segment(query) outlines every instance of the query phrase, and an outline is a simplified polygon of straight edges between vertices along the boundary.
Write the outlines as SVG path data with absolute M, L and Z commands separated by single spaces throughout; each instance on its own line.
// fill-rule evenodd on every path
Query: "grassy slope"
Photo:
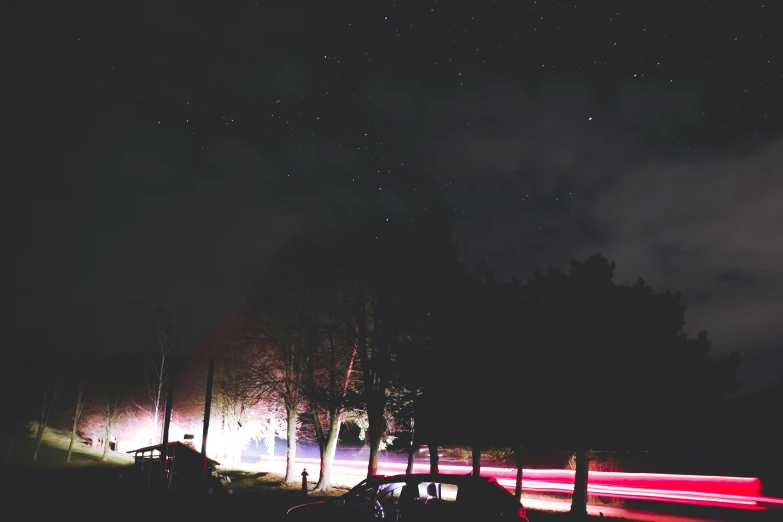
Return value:
M 108 452 L 106 461 L 102 461 L 103 449 L 86 447 L 80 440 L 75 441 L 70 463 L 65 462 L 70 441 L 70 432 L 46 428 L 36 464 L 31 461 L 35 443 L 34 435 L 15 441 L 10 460 L 11 465 L 20 466 L 33 465 L 37 467 L 54 468 L 65 466 L 126 466 L 133 463 L 133 457 L 124 453 Z

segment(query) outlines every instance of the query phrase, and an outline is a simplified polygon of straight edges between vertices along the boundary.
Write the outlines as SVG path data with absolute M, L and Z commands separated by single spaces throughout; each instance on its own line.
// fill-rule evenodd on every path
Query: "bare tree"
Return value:
M 284 408 L 277 403 L 270 400 L 259 403 L 258 410 L 259 427 L 258 432 L 267 450 L 267 454 L 270 466 L 274 463 L 275 451 L 275 442 L 277 436 L 282 436 L 286 433 L 287 427 L 285 421 Z
M 136 406 L 147 414 L 152 421 L 150 443 L 160 443 L 162 436 L 161 427 L 165 400 L 166 382 L 169 370 L 169 359 L 172 349 L 171 339 L 163 324 L 157 324 L 156 352 L 150 354 L 148 365 L 145 371 L 149 400 L 149 406 L 137 403 Z
M 219 360 L 215 373 L 215 377 L 213 393 L 213 411 L 215 416 L 220 418 L 222 428 L 227 439 L 223 449 L 227 452 L 226 458 L 235 466 L 239 465 L 241 461 L 241 454 L 247 440 L 242 440 L 242 435 L 247 433 L 253 418 L 253 409 L 258 401 L 253 389 L 249 389 L 246 384 L 245 371 L 243 367 L 234 360 Z
M 32 460 L 37 461 L 40 448 L 44 432 L 48 424 L 54 404 L 56 400 L 58 391 L 58 384 L 52 380 L 47 380 L 43 392 L 39 414 L 35 445 Z
M 252 342 L 248 354 L 253 362 L 248 368 L 251 372 L 248 384 L 253 387 L 258 395 L 267 395 L 273 400 L 282 404 L 285 409 L 287 449 L 286 460 L 286 483 L 297 480 L 295 466 L 297 439 L 298 414 L 302 405 L 303 383 L 306 362 L 304 341 L 298 334 L 299 326 L 290 325 L 287 329 L 268 323 L 258 327 L 262 331 Z
M 268 397 L 247 408 L 247 419 L 243 427 L 243 431 L 246 435 L 242 445 L 242 449 L 252 440 L 262 443 L 266 450 L 268 463 L 273 466 L 275 455 L 275 442 L 277 437 L 284 437 L 287 431 L 285 410 L 283 406 Z M 301 426 L 297 424 L 297 430 L 301 431 Z
M 323 491 L 331 488 L 331 470 L 338 442 L 340 429 L 344 418 L 347 397 L 353 382 L 353 373 L 356 356 L 356 348 L 352 343 L 341 342 L 334 319 L 330 318 L 326 322 L 327 329 L 325 342 L 321 344 L 310 359 L 309 376 L 307 389 L 311 416 L 320 453 L 320 472 L 315 491 Z
M 266 344 L 267 351 L 275 355 L 270 360 L 277 363 L 266 382 L 275 382 L 274 395 L 285 406 L 287 426 L 287 451 L 286 482 L 292 482 L 299 479 L 295 469 L 298 413 L 303 403 L 303 389 L 309 361 L 322 341 L 322 335 L 319 320 L 330 286 L 334 280 L 334 274 L 327 269 L 328 262 L 327 245 L 314 230 L 308 230 L 291 238 L 274 257 L 270 269 L 252 295 L 250 300 L 260 343 Z
M 250 439 L 259 438 L 263 440 L 271 459 L 273 458 L 275 437 L 287 432 L 282 389 L 284 384 L 284 368 L 279 351 L 255 328 L 244 325 L 234 332 L 224 346 L 221 358 L 217 359 L 214 382 L 212 420 L 219 430 L 221 440 L 218 447 L 228 463 L 240 464 L 242 451 Z M 294 418 L 294 428 L 298 430 L 297 418 Z
M 297 415 L 301 400 L 303 369 L 303 361 L 301 345 L 294 343 L 284 343 L 282 350 L 284 358 L 284 380 L 280 395 L 281 395 L 286 409 L 287 437 L 286 471 L 285 482 L 295 482 L 297 477 L 294 469 L 297 449 Z
M 122 404 L 118 396 L 115 396 L 97 406 L 96 411 L 96 419 L 103 432 L 103 449 L 102 460 L 106 461 L 112 436 L 126 413 L 125 408 Z
M 285 407 L 287 452 L 285 482 L 295 482 L 298 477 L 295 468 L 299 419 L 298 415 L 302 406 L 303 388 L 308 356 L 314 351 L 311 347 L 316 340 L 312 333 L 317 323 L 310 320 L 312 314 L 302 310 L 295 291 L 284 287 L 274 289 L 278 294 L 270 292 L 257 314 L 254 332 L 248 336 L 247 350 L 243 356 L 252 363 L 247 366 L 248 373 L 246 382 L 247 386 L 255 390 L 257 396 L 267 394 Z
M 86 401 L 86 396 L 84 384 L 83 383 L 79 385 L 73 406 L 71 410 L 72 430 L 69 446 L 66 458 L 66 462 L 70 462 L 72 454 L 74 443 L 77 436 L 77 431 L 85 411 Z

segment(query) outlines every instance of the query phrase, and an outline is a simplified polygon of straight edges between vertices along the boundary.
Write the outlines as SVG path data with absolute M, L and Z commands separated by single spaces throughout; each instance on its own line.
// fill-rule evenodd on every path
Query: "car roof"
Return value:
M 481 484 L 496 482 L 496 479 L 491 477 L 476 477 L 472 475 L 442 474 L 402 474 L 390 476 L 376 476 L 369 479 L 378 482 L 450 482 L 456 484 L 464 483 Z

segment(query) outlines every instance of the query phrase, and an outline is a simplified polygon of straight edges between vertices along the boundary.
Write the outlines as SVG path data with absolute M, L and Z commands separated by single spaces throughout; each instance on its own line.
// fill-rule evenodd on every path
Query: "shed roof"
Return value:
M 128 451 L 126 453 L 136 453 L 154 450 L 162 451 L 163 444 L 158 444 L 144 447 Z M 200 456 L 200 453 L 190 446 L 185 444 L 180 441 L 173 441 L 168 443 L 169 447 L 175 446 L 185 448 L 190 451 Z M 220 465 L 220 463 L 208 457 L 206 459 L 216 465 Z

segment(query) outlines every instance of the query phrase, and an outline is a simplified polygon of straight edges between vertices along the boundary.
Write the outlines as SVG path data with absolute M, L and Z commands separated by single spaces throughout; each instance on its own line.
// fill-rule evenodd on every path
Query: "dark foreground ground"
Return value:
M 331 499 L 335 496 L 321 496 L 311 493 L 305 500 L 296 488 L 281 486 L 276 477 L 266 477 L 261 473 L 235 477 L 229 486 L 234 494 L 203 495 L 190 492 L 167 491 L 155 494 L 132 487 L 132 467 L 110 467 L 80 466 L 68 469 L 48 469 L 5 466 L 1 468 L 5 514 L 17 513 L 17 518 L 31 518 L 35 520 L 109 520 L 113 522 L 127 520 L 151 522 L 157 520 L 190 522 L 201 521 L 278 521 L 289 508 L 302 502 Z M 755 522 L 769 522 L 783 519 L 783 511 L 761 513 L 745 512 L 681 513 L 687 516 L 707 519 Z M 563 522 L 576 520 L 567 514 L 527 510 L 531 522 Z M 619 520 L 605 516 L 605 520 Z M 600 517 L 588 517 L 592 521 Z

